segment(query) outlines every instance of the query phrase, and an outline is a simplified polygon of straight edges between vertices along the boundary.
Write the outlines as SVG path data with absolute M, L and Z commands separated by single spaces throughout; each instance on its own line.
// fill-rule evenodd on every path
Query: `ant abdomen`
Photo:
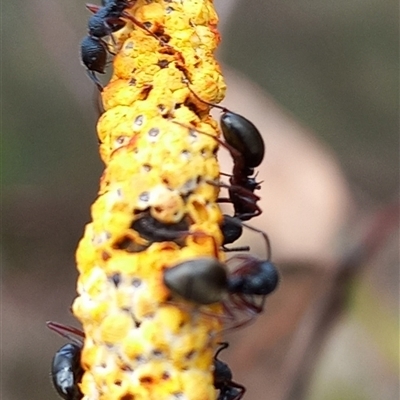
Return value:
M 81 400 L 83 397 L 78 385 L 82 378 L 83 370 L 80 364 L 81 352 L 81 347 L 73 343 L 68 343 L 60 348 L 55 354 L 52 361 L 51 374 L 54 387 L 62 398 L 66 400 Z
M 215 258 L 209 257 L 204 257 L 185 261 L 175 266 L 165 270 L 163 278 L 165 286 L 174 293 L 186 300 L 191 301 L 197 304 L 206 305 L 216 303 L 221 301 L 226 290 L 227 284 L 227 273 L 225 265 Z
M 86 36 L 81 43 L 81 58 L 83 63 L 89 71 L 97 72 L 103 74 L 105 73 L 105 68 L 107 61 L 107 53 L 108 51 L 105 43 L 100 39 L 96 37 L 92 36 Z
M 220 122 L 221 129 L 223 133 L 224 138 L 227 143 L 241 153 L 246 167 L 249 168 L 254 168 L 259 166 L 264 158 L 265 150 L 264 142 L 259 131 L 251 121 L 240 115 L 227 110 L 221 115 Z

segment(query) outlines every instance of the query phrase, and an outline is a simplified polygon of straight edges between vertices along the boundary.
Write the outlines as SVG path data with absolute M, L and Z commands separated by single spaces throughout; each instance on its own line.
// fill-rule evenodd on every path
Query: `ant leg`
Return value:
M 247 189 L 241 187 L 233 186 L 231 187 L 235 189 L 230 189 L 231 194 L 230 194 L 235 211 L 234 216 L 235 217 L 242 221 L 250 220 L 251 219 L 262 214 L 261 208 L 257 205 L 257 201 L 261 198 L 252 192 Z
M 236 168 L 241 169 L 245 168 L 244 167 L 244 162 L 242 154 L 237 150 L 233 147 L 212 134 L 198 129 L 189 125 L 184 124 L 178 121 L 172 120 L 171 122 L 193 131 L 203 134 L 212 138 L 215 140 L 230 153 L 231 157 L 235 160 L 236 160 Z
M 261 214 L 262 212 L 261 208 L 255 203 L 260 200 L 260 197 L 256 195 L 248 189 L 240 186 L 234 185 L 228 185 L 220 182 L 216 182 L 208 180 L 205 181 L 212 185 L 221 187 L 226 188 L 236 194 L 237 198 L 251 206 L 255 211 L 251 212 L 243 213 L 239 213 L 235 212 L 234 218 L 235 217 L 241 220 L 248 220 L 257 216 Z M 228 199 L 222 198 L 217 199 L 217 202 L 225 203 L 227 202 L 236 204 L 232 197 Z
M 222 330 L 222 333 L 229 332 L 236 329 L 244 327 L 250 324 L 255 320 L 256 314 L 252 314 L 251 316 L 244 320 L 238 322 Z
M 218 198 L 216 201 L 219 203 L 232 203 L 231 199 L 227 198 Z
M 249 220 L 258 216 L 262 214 L 262 210 L 256 205 L 253 205 L 256 207 L 256 211 L 255 212 L 247 213 L 238 213 L 234 216 L 244 221 Z
M 98 90 L 94 89 L 93 90 L 93 103 L 98 115 L 98 118 L 105 112 L 103 104 L 100 96 Z M 98 138 L 99 143 L 100 145 L 100 141 Z
M 268 236 L 265 232 L 259 229 L 253 227 L 249 225 L 242 222 L 242 225 L 248 229 L 258 233 L 262 235 L 264 239 L 266 247 L 266 252 L 267 256 L 266 260 L 269 261 L 271 260 L 272 256 L 272 249 L 269 237 Z
M 239 390 L 240 392 L 233 398 L 230 400 L 241 400 L 244 395 L 246 391 L 246 389 L 244 386 L 233 381 L 232 380 L 229 384 L 230 386 L 235 388 Z
M 103 90 L 103 87 L 101 83 L 97 77 L 94 71 L 88 70 L 87 69 L 87 73 L 89 77 L 95 84 L 100 92 L 104 91 Z
M 86 6 L 87 9 L 91 12 L 95 14 L 95 13 L 99 11 L 102 7 L 98 5 L 90 3 L 87 3 Z
M 78 336 L 82 338 L 85 338 L 85 334 L 80 330 L 74 327 L 66 325 L 51 321 L 47 321 L 46 323 L 47 327 L 65 338 L 72 341 L 80 346 L 82 345 L 82 342 L 77 339 L 71 335 L 69 334 L 72 334 Z
M 194 92 L 192 88 L 190 87 L 188 82 L 186 82 L 187 84 L 187 86 L 191 93 L 201 102 L 211 107 L 219 109 L 223 112 L 229 112 L 230 110 L 220 105 L 203 100 L 198 94 Z
M 253 200 L 258 202 L 261 198 L 248 189 L 241 186 L 235 185 L 230 185 L 220 182 L 213 181 L 209 180 L 205 180 L 205 182 L 211 185 L 220 187 L 225 188 L 229 190 L 233 190 L 240 194 L 245 195 L 247 196 L 242 198 L 249 203 Z M 230 203 L 233 200 L 229 199 L 228 199 Z M 224 201 L 222 202 L 226 202 L 228 201 Z
M 240 220 L 240 218 L 236 217 L 236 218 L 231 220 L 231 222 L 239 226 L 243 226 L 250 230 L 258 233 L 262 235 L 264 239 L 266 247 L 267 259 L 265 260 L 270 261 L 272 257 L 272 252 L 270 240 L 267 234 L 263 231 L 259 229 L 247 224 Z M 235 258 L 240 258 L 240 255 Z
M 226 246 L 222 246 L 223 251 L 226 252 L 227 252 L 250 251 L 250 246 L 243 246 L 228 248 Z
M 217 351 L 214 356 L 214 359 L 218 359 L 217 358 L 220 352 L 228 348 L 229 347 L 229 343 L 227 342 L 221 342 L 217 344 L 221 347 L 217 350 Z
M 232 294 L 231 296 L 233 301 L 236 306 L 240 309 L 248 310 L 251 313 L 255 315 L 260 314 L 263 310 L 265 302 L 266 297 L 265 295 L 261 296 L 262 298 L 260 304 L 256 304 L 254 299 L 249 300 L 246 296 L 247 295 L 239 294 Z
M 136 18 L 130 14 L 124 11 L 122 14 L 122 17 L 127 19 L 129 20 L 135 25 L 139 27 L 146 32 L 151 36 L 157 40 L 160 44 L 160 45 L 164 47 L 165 46 L 172 47 L 166 43 L 162 40 L 154 33 L 148 28 L 146 27 L 144 23 L 141 22 Z

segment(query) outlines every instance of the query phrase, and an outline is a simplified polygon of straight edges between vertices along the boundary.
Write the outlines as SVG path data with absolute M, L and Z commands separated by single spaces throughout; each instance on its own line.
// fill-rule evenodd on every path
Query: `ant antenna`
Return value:
M 239 226 L 243 226 L 250 230 L 258 233 L 262 235 L 264 239 L 266 247 L 267 261 L 270 261 L 272 257 L 272 250 L 269 237 L 268 236 L 265 232 L 261 230 L 251 226 L 236 218 L 232 218 L 232 223 L 233 223 Z
M 229 343 L 227 342 L 218 342 L 220 343 L 216 343 L 220 346 L 216 353 L 215 352 L 214 359 L 217 359 L 218 356 L 220 352 L 221 352 L 227 348 L 229 347 Z
M 211 107 L 219 109 L 223 112 L 228 112 L 230 111 L 226 108 L 217 104 L 206 101 L 200 97 L 199 96 L 198 94 L 194 92 L 192 88 L 189 86 L 189 82 L 187 80 L 185 83 L 192 94 L 201 102 L 210 106 Z
M 259 233 L 263 236 L 265 243 L 266 247 L 267 259 L 265 260 L 270 261 L 272 257 L 272 250 L 269 237 L 268 236 L 265 232 L 259 229 L 253 227 L 241 221 L 240 222 L 241 224 L 248 229 Z
M 47 321 L 46 323 L 47 327 L 60 335 L 65 338 L 72 341 L 78 345 L 82 345 L 82 343 L 77 339 L 69 334 L 73 334 L 80 337 L 85 338 L 85 337 L 84 333 L 80 330 L 74 327 L 66 325 L 51 321 Z
M 171 120 L 171 122 L 190 130 L 196 132 L 203 134 L 214 139 L 218 144 L 222 146 L 231 154 L 232 158 L 240 159 L 242 156 L 240 152 L 233 147 L 216 136 L 210 133 L 200 130 L 197 128 L 193 126 L 185 124 L 175 120 Z M 225 174 L 221 174 L 223 175 L 230 176 L 226 174 Z

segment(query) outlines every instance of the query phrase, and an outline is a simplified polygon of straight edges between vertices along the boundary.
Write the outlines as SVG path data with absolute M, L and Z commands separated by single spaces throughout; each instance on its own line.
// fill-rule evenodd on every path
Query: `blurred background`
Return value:
M 282 272 L 282 286 L 267 302 L 267 311 L 252 326 L 226 335 L 232 346 L 220 356 L 233 370 L 235 381 L 247 386 L 246 400 L 316 399 L 393 400 L 399 398 L 398 213 L 390 204 L 398 197 L 398 5 L 388 0 L 289 0 L 217 1 L 221 17 L 222 43 L 218 53 L 229 89 L 225 105 L 251 119 L 264 134 L 267 152 L 258 176 L 264 181 L 261 193 L 263 213 L 253 224 L 267 231 L 273 244 L 274 257 Z M 52 354 L 65 343 L 45 327 L 47 319 L 78 326 L 68 310 L 75 296 L 74 250 L 90 217 L 90 206 L 95 198 L 102 166 L 97 153 L 95 89 L 79 62 L 79 42 L 86 33 L 88 14 L 82 1 L 34 0 L 25 3 L 7 2 L 2 3 L 2 227 L 1 399 L 58 399 L 48 377 Z M 251 253 L 263 255 L 252 233 L 242 239 L 241 244 L 255 243 Z M 220 152 L 224 170 L 229 171 L 229 156 Z

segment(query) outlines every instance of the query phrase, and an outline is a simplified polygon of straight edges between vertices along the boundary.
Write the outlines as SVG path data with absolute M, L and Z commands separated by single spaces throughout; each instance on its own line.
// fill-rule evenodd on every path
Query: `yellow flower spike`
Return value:
M 204 372 L 200 370 L 190 370 L 186 371 L 183 371 L 181 375 L 181 380 L 183 384 L 183 389 L 185 394 L 188 393 L 187 398 L 190 400 L 200 400 L 207 399 L 215 397 L 215 391 L 213 387 L 213 383 L 211 378 L 212 374 Z
M 219 249 L 223 239 L 219 227 L 223 217 L 217 203 L 218 191 L 219 168 L 215 155 L 219 144 L 216 140 L 189 127 L 218 136 L 218 124 L 209 115 L 210 107 L 197 99 L 190 90 L 206 101 L 219 102 L 224 96 L 226 87 L 213 53 L 221 39 L 216 28 L 218 19 L 211 0 L 188 0 L 176 2 L 138 0 L 125 10 L 146 26 L 154 35 L 125 19 L 127 25 L 114 32 L 109 44 L 115 53 L 112 78 L 101 94 L 104 111 L 97 124 L 101 158 L 107 166 L 100 180 L 99 196 L 91 208 L 92 223 L 88 224 L 76 254 L 79 273 L 78 295 L 73 304 L 73 313 L 82 323 L 86 338 L 82 352 L 82 364 L 85 370 L 80 386 L 85 400 L 215 400 L 218 396 L 213 384 L 213 359 L 222 328 L 222 307 L 218 304 L 206 306 L 193 304 L 171 293 L 163 283 L 164 271 L 179 263 L 202 257 L 216 257 L 223 261 L 225 256 Z M 141 222 L 150 226 L 142 232 Z M 163 230 L 172 233 L 163 238 Z
M 119 343 L 129 332 L 133 326 L 133 322 L 131 317 L 128 313 L 124 312 L 114 313 L 104 318 L 100 325 L 101 339 L 104 342 L 111 345 Z
M 165 7 L 159 3 L 153 2 L 147 4 L 135 6 L 131 9 L 131 14 L 141 21 L 146 21 L 148 24 L 155 25 L 156 30 L 158 26 L 163 26 L 164 22 L 164 18 L 166 13 Z M 152 25 L 151 30 L 154 31 L 154 27 Z

